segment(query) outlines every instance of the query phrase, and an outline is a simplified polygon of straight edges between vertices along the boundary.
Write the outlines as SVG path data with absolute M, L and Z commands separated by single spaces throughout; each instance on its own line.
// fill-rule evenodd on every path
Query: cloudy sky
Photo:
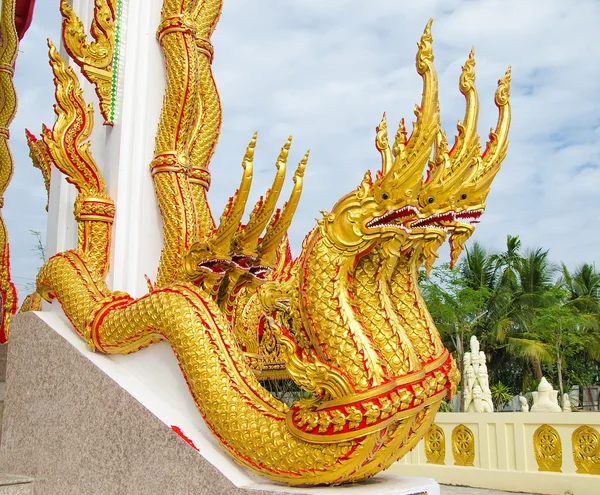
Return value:
M 252 199 L 256 199 L 270 184 L 278 151 L 290 133 L 294 135 L 292 159 L 298 161 L 308 147 L 311 152 L 303 196 L 290 233 L 296 254 L 303 236 L 311 229 L 320 209 L 329 209 L 339 197 L 356 187 L 366 169 L 376 169 L 381 162 L 374 145 L 374 129 L 385 110 L 391 127 L 402 117 L 412 120 L 412 106 L 420 100 L 421 80 L 413 67 L 416 44 L 428 19 L 433 16 L 434 54 L 439 78 L 442 121 L 452 143 L 456 121 L 462 117 L 465 103 L 457 87 L 461 66 L 474 44 L 480 104 L 480 133 L 484 141 L 497 116 L 493 98 L 497 80 L 511 64 L 513 118 L 508 155 L 491 189 L 486 213 L 472 238 L 495 250 L 502 250 L 507 234 L 520 236 L 525 247 L 548 247 L 552 261 L 564 261 L 571 269 L 582 262 L 600 262 L 600 202 L 600 45 L 596 29 L 600 22 L 600 2 L 592 0 L 420 0 L 379 0 L 368 3 L 348 0 L 297 0 L 286 2 L 263 0 L 228 0 L 213 39 L 216 53 L 214 71 L 223 104 L 223 130 L 212 165 L 213 183 L 209 200 L 218 213 L 237 185 L 244 148 L 255 130 L 259 131 Z M 4 217 L 8 225 L 12 254 L 12 273 L 19 290 L 34 279 L 39 262 L 33 250 L 35 239 L 28 230 L 46 232 L 45 192 L 40 173 L 31 167 L 22 128 L 39 132 L 41 122 L 53 123 L 53 88 L 44 39 L 59 40 L 60 19 L 56 2 L 38 1 L 31 27 L 21 45 L 15 78 L 20 108 L 11 129 L 11 145 L 15 158 L 15 175 L 5 197 Z

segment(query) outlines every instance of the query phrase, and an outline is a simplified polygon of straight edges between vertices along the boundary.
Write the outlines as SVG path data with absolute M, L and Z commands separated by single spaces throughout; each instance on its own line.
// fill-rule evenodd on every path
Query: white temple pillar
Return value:
M 136 298 L 148 291 L 144 275 L 155 278 L 162 245 L 161 222 L 149 168 L 154 148 L 154 141 L 162 104 L 165 86 L 165 73 L 163 57 L 155 35 L 159 23 L 162 0 L 123 0 L 124 13 L 119 38 L 120 65 L 118 71 L 120 97 L 117 102 L 117 115 L 114 126 L 103 126 L 97 98 L 93 86 L 84 78 L 76 65 L 71 62 L 83 88 L 85 101 L 94 105 L 94 128 L 91 138 L 92 154 L 107 183 L 107 189 L 116 206 L 110 270 L 106 281 L 111 289 L 126 291 Z M 47 251 L 49 255 L 75 247 L 77 228 L 72 212 L 77 190 L 68 184 L 60 172 L 53 168 L 48 223 Z M 88 32 L 93 18 L 93 3 L 85 0 L 73 0 L 73 7 Z M 61 55 L 68 60 L 68 56 L 62 48 Z M 53 40 L 56 45 L 62 40 Z

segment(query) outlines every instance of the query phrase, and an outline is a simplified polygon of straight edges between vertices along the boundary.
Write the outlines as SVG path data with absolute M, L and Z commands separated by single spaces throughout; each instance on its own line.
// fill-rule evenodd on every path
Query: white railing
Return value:
M 438 413 L 435 423 L 415 449 L 390 468 L 390 472 L 404 475 L 433 477 L 440 483 L 553 495 L 600 495 L 600 412 L 546 413 L 517 412 L 512 413 Z

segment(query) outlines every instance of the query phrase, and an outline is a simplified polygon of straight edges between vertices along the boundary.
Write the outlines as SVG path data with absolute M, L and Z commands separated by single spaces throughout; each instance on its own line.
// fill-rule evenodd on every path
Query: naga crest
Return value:
M 43 129 L 42 140 L 27 132 L 34 163 L 49 177 L 50 167 L 56 167 L 77 190 L 74 212 L 78 230 L 77 246 L 52 256 L 38 272 L 36 292 L 27 299 L 26 309 L 38 309 L 41 299 L 58 301 L 73 327 L 93 351 L 109 354 L 130 354 L 165 339 L 171 346 L 199 411 L 225 451 L 239 463 L 264 477 L 294 485 L 338 484 L 366 479 L 389 467 L 417 444 L 433 421 L 442 399 L 454 393 L 460 377 L 451 354 L 445 348 L 420 293 L 417 276 L 423 262 L 429 269 L 441 244 L 449 234 L 453 263 L 484 211 L 487 194 L 506 152 L 510 112 L 508 100 L 510 71 L 500 80 L 495 100 L 501 114 L 482 154 L 477 132 L 478 102 L 474 82 L 474 56 L 472 51 L 460 76 L 459 88 L 466 98 L 466 112 L 451 150 L 440 124 L 437 78 L 433 63 L 431 20 L 417 45 L 416 68 L 423 81 L 423 94 L 409 135 L 403 119 L 390 141 L 385 113 L 375 132 L 375 146 L 381 157 L 381 165 L 373 175 L 367 170 L 357 189 L 342 197 L 307 236 L 296 259 L 292 256 L 287 234 L 300 198 L 308 152 L 295 169 L 291 194 L 281 209 L 276 207 L 284 184 L 292 140 L 288 138 L 277 158 L 272 186 L 252 208 L 247 223 L 242 223 L 252 182 L 257 134 L 253 136 L 242 158 L 242 179 L 217 222 L 212 214 L 207 195 L 211 180 L 209 167 L 221 126 L 221 106 L 211 67 L 214 49 L 210 41 L 222 9 L 222 0 L 164 0 L 156 37 L 165 59 L 166 87 L 149 169 L 160 214 L 163 246 L 154 280 L 148 279 L 147 293 L 138 298 L 113 288 L 106 282 L 113 244 L 113 222 L 120 206 L 108 193 L 118 189 L 103 177 L 89 147 L 94 115 L 92 106 L 85 102 L 79 79 L 50 41 L 49 54 L 56 89 L 55 124 Z M 122 63 L 118 60 L 120 4 L 112 0 L 96 0 L 90 42 L 69 0 L 61 0 L 64 48 L 95 88 L 106 126 L 115 124 L 115 86 Z M 292 379 L 305 397 L 288 405 L 267 391 L 267 380 Z M 8 320 L 15 308 L 14 287 L 2 263 L 3 337 L 7 336 Z M 7 176 L 8 148 L 3 146 L 2 177 Z M 15 58 L 1 62 L 10 67 Z

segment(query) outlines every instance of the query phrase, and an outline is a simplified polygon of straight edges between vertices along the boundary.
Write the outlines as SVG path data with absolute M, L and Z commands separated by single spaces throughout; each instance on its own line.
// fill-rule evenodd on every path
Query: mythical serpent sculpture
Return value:
M 307 154 L 296 169 L 291 197 L 281 210 L 274 209 L 283 184 L 291 137 L 281 150 L 273 186 L 254 208 L 246 225 L 240 224 L 250 189 L 256 134 L 244 154 L 242 182 L 216 225 L 205 197 L 211 180 L 208 167 L 219 134 L 221 119 L 220 101 L 211 72 L 213 49 L 209 40 L 221 12 L 222 0 L 164 0 L 157 36 L 166 62 L 166 90 L 150 169 L 163 221 L 164 244 L 155 284 L 139 299 L 109 289 L 104 281 L 109 265 L 112 221 L 116 210 L 88 147 L 92 124 L 92 107 L 86 105 L 76 76 L 49 41 L 50 62 L 55 78 L 57 119 L 52 129 L 44 128 L 41 141 L 31 136 L 32 155 L 57 167 L 78 190 L 74 211 L 78 226 L 77 248 L 53 256 L 38 273 L 36 298 L 57 299 L 76 330 L 94 351 L 127 355 L 165 338 L 173 349 L 198 408 L 210 429 L 236 461 L 267 478 L 291 484 L 338 484 L 367 478 L 390 466 L 418 443 L 432 422 L 443 397 L 453 394 L 460 377 L 453 360 L 443 345 L 418 289 L 418 270 L 423 263 L 430 268 L 444 239 L 449 235 L 454 262 L 483 211 L 491 183 L 506 152 L 509 122 L 509 72 L 500 80 L 495 100 L 500 112 L 498 122 L 482 155 L 477 132 L 478 101 L 474 83 L 474 54 L 465 62 L 459 86 L 468 103 L 454 146 L 449 150 L 440 123 L 430 21 L 418 45 L 416 67 L 423 80 L 423 94 L 409 138 L 402 121 L 390 147 L 385 116 L 377 128 L 375 143 L 383 163 L 373 179 L 368 171 L 357 189 L 342 197 L 305 238 L 300 255 L 292 260 L 286 234 L 300 196 Z M 285 374 L 313 396 L 288 406 L 269 394 L 258 381 L 266 341 L 275 346 Z M 65 25 L 72 33 L 74 12 L 64 9 Z M 112 4 L 96 0 L 98 16 Z M 64 28 L 65 46 L 69 50 L 68 30 Z

